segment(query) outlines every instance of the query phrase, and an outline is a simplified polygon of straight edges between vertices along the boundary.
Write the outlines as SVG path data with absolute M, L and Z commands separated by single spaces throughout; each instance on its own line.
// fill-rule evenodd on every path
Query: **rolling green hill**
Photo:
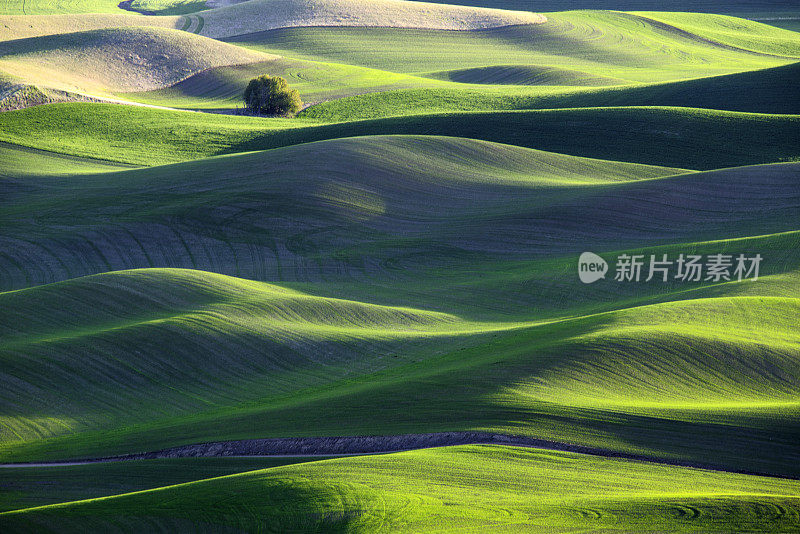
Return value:
M 624 85 L 628 82 L 618 79 L 601 76 L 590 75 L 586 73 L 565 68 L 543 67 L 528 65 L 496 65 L 492 66 L 468 68 L 427 74 L 427 76 L 462 83 L 494 85 L 524 85 L 547 86 L 595 86 Z
M 0 141 L 72 155 L 144 165 L 171 163 L 221 154 L 260 150 L 334 138 L 392 134 L 458 136 L 528 147 L 579 156 L 683 168 L 706 169 L 781 161 L 795 161 L 800 155 L 800 118 L 796 115 L 755 114 L 658 107 L 561 109 L 529 111 L 442 113 L 325 124 L 309 119 L 260 118 L 161 110 L 114 105 L 80 103 L 42 106 L 0 114 Z M 400 109 L 390 93 L 385 93 L 389 101 L 386 107 Z
M 285 28 L 228 38 L 228 42 L 297 59 L 321 60 L 405 73 L 419 74 L 500 65 L 532 66 L 558 68 L 633 82 L 656 82 L 724 74 L 790 63 L 800 58 L 800 42 L 794 32 L 729 17 L 704 16 L 688 19 L 664 13 L 631 14 L 612 12 L 578 12 L 548 13 L 548 21 L 542 24 L 514 26 L 470 32 L 456 32 L 395 28 Z
M 3 162 L 0 172 L 0 179 L 4 179 L 4 187 L 11 188 L 10 180 L 23 179 L 30 176 L 40 177 L 44 175 L 49 176 L 69 176 L 77 174 L 90 174 L 108 171 L 116 171 L 132 167 L 127 165 L 111 162 L 73 157 L 61 154 L 0 143 L 0 156 Z
M 146 523 L 151 529 L 181 532 L 244 530 L 331 532 L 338 531 L 404 532 L 432 531 L 443 525 L 470 529 L 571 531 L 584 528 L 634 531 L 656 527 L 664 532 L 701 530 L 707 532 L 768 530 L 789 533 L 798 527 L 797 482 L 590 457 L 582 455 L 496 446 L 462 446 L 369 457 L 338 459 L 273 468 L 106 498 L 88 500 L 0 514 L 0 522 L 8 528 L 66 532 L 113 528 L 126 530 Z
M 339 64 L 283 59 L 264 63 L 209 69 L 166 89 L 132 93 L 117 93 L 120 97 L 141 103 L 192 109 L 232 110 L 241 106 L 241 95 L 249 79 L 264 72 L 285 77 L 311 106 L 302 116 L 329 121 L 440 111 L 463 111 L 613 106 L 675 106 L 762 113 L 798 114 L 800 110 L 792 88 L 797 84 L 800 63 L 740 73 L 681 81 L 634 85 L 566 69 L 515 66 L 482 67 L 415 76 Z M 531 84 L 524 88 L 516 83 Z
M 540 12 L 550 12 L 580 9 L 630 11 L 673 11 L 697 13 L 710 13 L 734 15 L 753 19 L 798 17 L 799 13 L 797 8 L 782 0 L 541 0 L 535 4 L 535 9 Z M 480 6 L 516 10 L 531 10 L 531 4 L 522 0 L 453 0 L 452 4 Z
M 169 15 L 182 15 L 205 10 L 210 7 L 205 0 L 133 0 L 130 5 L 130 9 L 139 12 L 150 15 L 158 15 L 162 16 Z
M 699 298 L 548 322 L 475 322 L 440 313 L 317 298 L 283 289 L 191 271 L 155 270 L 103 275 L 0 296 L 17 310 L 31 310 L 29 327 L 23 332 L 6 323 L 3 342 L 6 403 L 20 416 L 5 419 L 4 460 L 91 457 L 257 435 L 353 435 L 452 430 L 490 430 L 743 469 L 796 475 L 797 404 L 791 377 L 796 375 L 798 337 L 792 324 L 797 298 L 757 296 Z M 47 388 L 42 388 L 38 362 L 48 361 Z M 55 303 L 53 314 L 37 318 L 42 302 Z M 165 360 L 163 344 L 180 340 Z M 743 458 L 741 451 L 755 443 L 760 447 Z M 679 436 L 689 426 L 696 434 Z
M 4 181 L 15 202 L 2 208 L 6 241 L 16 256 L 3 255 L 3 284 L 9 289 L 68 279 L 64 282 L 0 294 L 6 315 L 2 337 L 7 385 L 4 401 L 16 416 L 6 418 L 5 459 L 106 455 L 253 435 L 325 435 L 486 429 L 671 457 L 793 474 L 791 444 L 796 437 L 794 384 L 798 339 L 794 327 L 796 252 L 797 165 L 773 165 L 700 173 L 578 158 L 471 140 L 421 137 L 385 137 L 336 140 L 163 167 L 72 177 L 67 183 L 46 175 Z M 647 253 L 762 251 L 771 258 L 762 283 L 702 289 L 693 284 L 625 285 L 609 280 L 582 291 L 571 266 L 588 241 L 598 253 L 649 247 Z M 167 269 L 77 276 L 129 268 L 154 266 L 198 269 L 284 283 L 271 285 L 197 271 Z M 695 424 L 708 441 L 676 439 L 676 427 Z M 762 452 L 743 461 L 739 453 L 747 442 L 759 442 Z M 49 362 L 47 387 L 41 381 L 41 361 Z M 79 376 L 82 395 L 67 402 Z M 405 403 L 404 418 L 387 415 Z M 81 218 L 69 205 L 80 198 Z M 166 361 L 162 346 L 173 344 Z M 766 431 L 779 420 L 782 430 Z
M 100 463 L 65 466 L 50 466 L 46 469 L 32 469 L 28 467 L 13 468 L 5 467 L 0 470 L 0 485 L 4 490 L 0 497 L 0 512 L 62 502 L 151 489 L 231 474 L 308 461 L 318 459 L 300 457 L 262 458 L 221 458 L 159 459 L 137 462 L 133 470 L 131 462 Z
M 32 25 L 21 23 L 19 17 L 7 17 L 5 24 L 16 39 L 0 46 L 4 53 L 0 68 L 28 85 L 123 98 L 148 104 L 194 109 L 233 110 L 248 79 L 264 72 L 288 77 L 308 103 L 328 102 L 308 114 L 328 120 L 346 120 L 423 112 L 615 105 L 685 105 L 746 111 L 792 112 L 794 100 L 783 88 L 793 83 L 791 70 L 725 79 L 724 74 L 767 69 L 797 61 L 800 52 L 796 33 L 728 17 L 705 16 L 698 20 L 667 13 L 568 12 L 551 15 L 547 22 L 459 32 L 432 29 L 329 27 L 275 29 L 229 38 L 233 43 L 293 59 L 265 62 L 275 57 L 230 47 L 183 33 L 141 28 L 120 30 L 107 27 L 111 24 L 128 26 L 137 20 L 190 30 L 195 23 L 178 17 L 93 16 L 77 21 L 87 32 L 48 36 L 74 19 L 37 17 Z M 205 28 L 213 28 L 214 16 L 229 25 L 240 9 L 262 11 L 267 8 L 256 1 L 205 12 Z M 759 99 L 742 98 L 738 92 L 751 92 L 758 79 L 767 84 Z M 629 87 L 695 78 L 689 85 Z M 275 26 L 293 26 L 291 16 L 277 11 Z M 709 95 L 695 104 L 688 96 L 699 91 Z M 353 12 L 353 6 L 337 5 L 329 7 Z M 592 86 L 614 87 L 607 91 L 591 91 Z M 439 20 L 426 11 L 424 20 Z M 242 20 L 263 20 L 251 14 Z
M 570 157 L 464 139 L 412 137 L 382 137 L 338 140 L 144 170 L 73 178 L 68 182 L 54 182 L 51 178 L 6 180 L 1 185 L 14 196 L 0 211 L 7 245 L 17 251 L 14 258 L 6 255 L 1 263 L 2 288 L 10 289 L 118 269 L 159 266 L 209 269 L 247 278 L 304 280 L 324 278 L 366 268 L 399 261 L 412 266 L 394 255 L 398 241 L 417 242 L 410 257 L 427 250 L 440 252 L 416 256 L 421 265 L 442 261 L 450 254 L 488 253 L 500 257 L 525 257 L 550 250 L 576 252 L 587 241 L 606 246 L 655 244 L 677 238 L 694 241 L 765 234 L 794 230 L 791 215 L 796 208 L 796 164 L 682 175 L 656 181 L 632 182 L 631 178 L 653 178 L 681 171 Z M 610 211 L 631 212 L 605 223 L 606 231 L 589 222 L 584 229 L 561 226 L 571 218 L 602 221 L 604 214 L 584 211 L 599 201 Z M 726 215 L 697 225 L 706 205 L 716 201 Z M 666 200 L 691 192 L 693 201 L 677 209 Z M 80 191 L 82 217 L 77 220 L 67 207 Z M 663 211 L 654 211 L 651 198 L 663 198 Z M 514 224 L 494 223 L 485 223 L 501 215 Z M 721 199 L 713 191 L 723 186 L 731 192 Z M 300 230 L 305 226 L 319 229 L 306 238 Z M 294 220 L 294 224 L 272 226 L 268 221 Z M 468 191 L 455 197 L 450 189 L 457 185 Z M 475 195 L 485 199 L 481 206 L 469 206 Z M 40 214 L 34 222 L 23 217 L 30 210 Z M 765 190 L 781 194 L 780 200 L 771 201 Z M 110 199 L 116 199 L 116 210 L 106 207 Z M 658 230 L 669 220 L 671 232 Z M 122 219 L 110 226 L 110 216 Z M 38 243 L 27 243 L 36 234 Z M 640 229 L 629 236 L 628 228 Z
M 681 106 L 722 110 L 769 113 L 797 114 L 800 110 L 798 100 L 791 89 L 800 82 L 800 62 L 784 66 L 714 77 L 633 87 L 598 90 L 571 95 L 559 95 L 543 99 L 537 104 L 541 107 L 550 107 L 556 104 L 561 107 L 631 105 Z
M 348 96 L 315 105 L 303 112 L 304 117 L 320 119 L 328 121 L 441 111 L 465 111 L 495 109 L 534 109 L 609 106 L 675 106 L 761 113 L 797 114 L 800 109 L 793 90 L 800 71 L 800 62 L 780 67 L 691 80 L 641 85 L 577 90 L 573 87 L 501 88 L 493 84 L 484 88 L 471 85 L 422 88 L 392 89 L 384 92 Z M 133 97 L 144 102 L 170 103 L 152 98 Z M 170 102 L 181 107 L 182 102 L 176 99 Z M 473 73 L 475 68 L 455 73 Z M 566 74 L 562 71 L 550 74 L 560 76 Z
M 117 425 L 113 421 L 143 422 L 205 410 L 269 396 L 277 396 L 328 382 L 332 377 L 364 373 L 387 366 L 387 357 L 425 343 L 425 338 L 451 337 L 467 328 L 479 334 L 481 325 L 461 325 L 454 316 L 404 308 L 384 307 L 334 299 L 317 298 L 283 288 L 193 271 L 160 270 L 109 274 L 3 295 L 17 317 L 49 300 L 62 310 L 71 309 L 70 317 L 60 314 L 35 318 L 22 330 L 14 316 L 3 317 L 2 347 L 5 355 L 28 353 L 33 359 L 6 359 L 3 405 L 20 414 L 51 413 L 51 417 L 3 417 L 3 444 L 39 439 Z M 41 366 L 24 362 L 50 360 L 49 379 L 54 396 L 36 385 L 37 381 L 30 373 Z M 65 387 L 75 387 L 77 376 L 92 393 L 75 403 L 64 398 Z M 185 350 L 173 350 L 166 361 L 158 347 L 176 343 Z M 124 310 L 117 309 L 111 302 L 124 303 Z M 24 397 L 36 391 L 31 399 L 20 404 Z M 217 351 L 228 358 L 211 357 Z M 159 304 L 157 294 L 167 295 Z M 375 354 L 375 361 L 362 355 Z
M 775 27 L 798 11 L 770 0 L 624 1 L 609 7 L 605 0 L 520 5 L 516 0 L 464 0 L 490 9 L 394 0 L 139 0 L 122 4 L 92 0 L 0 0 L 0 111 L 0 141 L 0 462 L 31 462 L 25 466 L 0 464 L 0 532 L 526 531 L 793 532 L 800 526 L 800 329 L 800 102 L 795 95 L 800 69 L 800 34 Z M 260 74 L 283 75 L 307 105 L 295 118 L 249 116 L 238 109 L 247 81 Z M 590 250 L 609 264 L 605 275 L 588 285 L 577 276 L 579 257 Z M 674 276 L 686 256 L 704 259 L 705 275 L 688 282 Z M 624 254 L 642 259 L 638 281 L 616 277 Z M 759 275 L 737 281 L 736 261 L 760 257 Z M 188 458 L 184 456 L 298 453 L 286 458 Z M 710 261 L 731 261 L 728 277 L 713 277 Z M 671 270 L 663 277 L 649 265 L 667 258 Z M 722 14 L 745 13 L 770 25 Z
M 24 247 L 17 241 L 15 258 L 4 256 L 2 288 L 9 289 L 100 272 L 135 267 L 168 266 L 219 270 L 228 274 L 267 279 L 286 276 L 295 279 L 315 279 L 365 267 L 349 264 L 345 244 L 354 247 L 353 257 L 365 241 L 386 243 L 375 250 L 377 262 L 388 263 L 398 240 L 414 240 L 433 230 L 432 223 L 441 227 L 441 236 L 429 235 L 427 247 L 443 260 L 460 246 L 448 239 L 449 226 L 464 225 L 463 217 L 523 212 L 581 189 L 600 191 L 611 183 L 673 174 L 679 170 L 591 160 L 465 139 L 414 137 L 382 137 L 338 140 L 144 170 L 73 178 L 67 182 L 54 182 L 52 178 L 4 180 L 2 189 L 14 193 L 14 203 L 4 203 L 1 214 L 6 238 L 28 240 L 33 229 L 20 214 L 28 209 L 40 213 L 35 233 L 49 242 L 38 252 L 52 251 L 34 262 L 22 261 L 21 265 L 51 266 L 46 270 L 18 270 Z M 74 199 L 79 190 L 84 218 L 71 230 L 58 221 L 64 216 L 77 223 L 63 206 Z M 123 232 L 109 238 L 106 253 L 97 248 L 96 238 L 77 239 L 77 226 L 91 235 L 98 231 Z M 113 197 L 119 207 L 118 216 L 125 214 L 124 229 L 106 226 L 111 214 L 105 204 Z M 44 217 L 53 217 L 50 227 L 63 237 L 42 235 Z M 488 194 L 485 205 L 469 208 L 471 197 Z M 292 225 L 272 226 L 264 220 L 296 220 Z M 179 220 L 185 221 L 178 233 L 163 231 Z M 481 223 L 474 224 L 474 238 L 463 235 L 465 242 L 479 238 Z M 319 229 L 304 238 L 299 230 L 306 225 Z M 276 211 L 269 213 L 262 203 L 271 197 Z M 453 197 L 453 187 L 468 187 L 469 191 Z M 178 247 L 184 250 L 177 255 L 164 254 Z M 238 212 L 232 228 L 225 222 Z M 450 222 L 444 214 L 462 214 Z M 407 221 L 421 221 L 402 230 Z M 433 262 L 435 257 L 419 257 L 424 262 Z M 439 205 L 420 199 L 436 198 Z M 164 248 L 165 238 L 175 242 Z M 342 177 L 355 172 L 350 180 Z
M 271 61 L 207 69 L 165 89 L 116 94 L 120 97 L 135 102 L 183 109 L 232 111 L 242 107 L 242 95 L 249 80 L 264 73 L 284 77 L 291 86 L 300 92 L 305 103 L 312 104 L 366 93 L 413 88 L 450 86 L 454 85 L 426 78 L 348 65 L 282 58 Z
M 117 6 L 119 2 L 112 0 L 2 0 L 0 3 L 0 14 L 5 15 L 31 15 L 77 13 L 120 13 L 121 11 Z

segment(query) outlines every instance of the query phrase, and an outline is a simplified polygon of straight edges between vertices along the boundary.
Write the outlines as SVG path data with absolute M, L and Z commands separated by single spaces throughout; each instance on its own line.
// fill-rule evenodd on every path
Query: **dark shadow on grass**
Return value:
M 586 108 L 516 112 L 480 112 L 422 115 L 376 119 L 272 131 L 227 148 L 224 153 L 260 150 L 334 138 L 390 134 L 451 136 L 478 139 L 585 157 L 702 170 L 793 160 L 800 157 L 800 117 L 735 115 L 700 112 L 681 108 Z

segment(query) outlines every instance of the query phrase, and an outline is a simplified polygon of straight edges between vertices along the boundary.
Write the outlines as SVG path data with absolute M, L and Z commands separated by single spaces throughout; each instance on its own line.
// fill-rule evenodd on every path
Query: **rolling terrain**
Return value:
M 50 80 L 59 80 L 54 88 L 111 91 L 149 90 L 171 85 L 208 68 L 261 61 L 276 57 L 255 53 L 243 53 L 239 48 L 176 30 L 150 28 L 125 29 L 117 28 L 14 40 L 0 44 L 0 69 L 7 73 L 35 84 L 51 84 Z
M 416 137 L 372 137 L 331 141 L 149 169 L 77 175 L 63 186 L 49 176 L 28 177 L 13 186 L 15 208 L 5 209 L 8 245 L 17 255 L 3 257 L 4 286 L 36 288 L 7 292 L 4 344 L 15 385 L 4 400 L 18 414 L 49 413 L 50 418 L 18 417 L 6 420 L 9 459 L 27 458 L 51 449 L 72 457 L 123 453 L 128 439 L 141 451 L 169 445 L 152 425 L 166 424 L 182 433 L 206 432 L 197 417 L 204 412 L 210 433 L 196 436 L 195 441 L 242 438 L 241 429 L 258 426 L 265 437 L 275 431 L 255 421 L 289 403 L 294 414 L 314 410 L 322 390 L 328 411 L 343 403 L 334 429 L 346 433 L 420 431 L 441 417 L 460 428 L 524 432 L 527 427 L 501 424 L 504 411 L 536 408 L 535 428 L 553 439 L 607 446 L 607 438 L 591 437 L 597 410 L 657 419 L 666 427 L 630 450 L 675 454 L 660 441 L 677 419 L 704 425 L 717 416 L 758 436 L 766 423 L 797 412 L 792 380 L 797 340 L 788 314 L 781 331 L 778 321 L 794 301 L 785 288 L 799 259 L 780 243 L 797 242 L 792 221 L 798 207 L 795 164 L 758 166 L 703 173 L 585 159 L 463 139 Z M 723 235 L 730 253 L 752 250 L 752 239 L 774 248 L 772 278 L 742 295 L 735 284 L 711 296 L 688 297 L 669 288 L 635 290 L 623 300 L 604 291 L 587 301 L 564 301 L 578 283 L 568 268 L 587 241 L 599 252 L 646 246 L 652 251 L 711 249 Z M 250 279 L 282 280 L 349 297 L 344 300 L 202 272 L 208 269 Z M 517 282 L 496 274 L 465 293 L 458 266 L 468 259 L 470 272 L 529 273 Z M 788 462 L 786 447 L 797 429 L 784 420 L 785 445 L 772 433 L 772 447 L 762 460 L 765 466 Z M 73 386 L 77 360 L 88 383 L 102 386 L 73 406 L 63 394 Z M 455 384 L 476 372 L 484 376 L 484 412 L 475 412 L 476 383 L 461 396 L 452 394 Z M 419 400 L 404 423 L 381 413 L 410 393 Z M 585 433 L 558 425 L 556 414 L 588 409 Z M 37 388 L 38 367 L 27 364 L 45 358 L 55 366 L 47 373 L 55 398 Z M 384 285 L 392 306 L 372 304 L 358 282 Z M 120 446 L 77 430 L 108 432 L 112 421 L 126 420 L 126 431 L 114 431 Z M 725 359 L 726 377 L 699 374 L 711 357 Z M 753 326 L 746 309 L 773 322 L 774 340 Z M 353 389 L 366 388 L 357 398 L 376 396 L 367 413 L 351 406 Z M 186 352 L 171 351 L 168 364 L 160 348 L 169 339 L 181 339 Z M 76 220 L 67 205 L 79 187 L 83 219 Z M 650 363 L 621 388 L 644 350 Z M 35 226 L 25 225 L 16 210 L 39 213 Z M 502 314 L 483 300 L 507 294 Z M 463 402 L 474 407 L 465 420 L 452 415 Z M 552 369 L 548 353 L 572 354 Z M 51 302 L 56 315 L 43 317 L 40 302 Z M 450 270 L 451 292 L 437 272 Z M 755 378 L 750 357 L 766 367 Z M 295 432 L 321 431 L 321 420 Z M 290 424 L 285 415 L 271 419 L 284 429 Z M 219 166 L 238 169 L 221 180 Z M 693 198 L 676 209 L 671 198 Z M 169 265 L 168 270 L 120 271 Z M 89 369 L 116 380 L 90 378 Z M 724 325 L 701 319 L 726 316 Z M 582 218 L 584 229 L 564 224 Z M 581 386 L 585 372 L 596 386 Z M 675 317 L 684 314 L 688 322 L 681 328 Z M 21 397 L 36 403 L 15 405 Z M 665 396 L 667 383 L 678 389 Z M 741 350 L 743 361 L 729 359 Z M 552 250 L 562 251 L 555 265 Z M 722 183 L 730 194 L 717 194 Z
M 755 19 L 790 20 L 794 12 L 772 1 L 624 2 L 546 0 L 533 11 L 513 0 L 461 1 L 478 7 L 391 0 L 136 0 L 126 5 L 98 0 L 0 2 L 0 463 L 0 532 L 79 532 L 330 532 L 527 531 L 792 532 L 800 528 L 800 227 L 800 106 L 797 98 L 800 34 Z M 757 276 L 687 280 L 647 275 L 650 260 L 714 254 L 762 258 Z M 296 118 L 243 115 L 241 93 L 250 79 L 263 73 L 284 76 L 306 104 Z M 231 457 L 259 439 L 302 439 L 296 457 Z M 588 285 L 578 279 L 579 256 L 588 250 L 609 262 L 606 276 Z M 643 260 L 641 280 L 615 280 L 615 261 L 627 253 Z
M 657 528 L 667 531 L 698 528 L 705 530 L 729 529 L 752 530 L 770 521 L 775 532 L 790 532 L 797 525 L 797 482 L 659 466 L 510 447 L 455 447 L 373 457 L 351 458 L 305 463 L 176 485 L 153 490 L 0 514 L 9 526 L 35 527 L 43 531 L 71 532 L 86 529 L 121 529 L 144 524 L 153 529 L 175 531 L 211 531 L 248 529 L 256 521 L 263 521 L 269 531 L 327 531 L 416 532 L 434 529 L 443 524 L 453 527 L 515 530 L 537 528 L 560 532 L 585 527 L 630 530 Z M 300 513 L 296 502 L 309 503 Z M 627 513 L 630 506 L 636 509 L 636 515 Z
M 287 12 L 270 22 L 246 12 L 262 9 L 256 0 L 206 12 L 202 32 L 186 17 L 150 17 L 95 15 L 75 20 L 73 15 L 39 17 L 30 25 L 13 16 L 0 21 L 8 28 L 1 70 L 40 90 L 54 84 L 51 80 L 64 80 L 55 89 L 81 90 L 138 102 L 178 108 L 235 110 L 237 97 L 256 69 L 284 75 L 301 89 L 311 104 L 372 92 L 398 102 L 387 109 L 385 101 L 372 99 L 338 104 L 350 106 L 348 119 L 430 109 L 434 101 L 440 111 L 566 107 L 582 100 L 619 102 L 617 88 L 695 79 L 714 102 L 698 106 L 724 110 L 714 103 L 728 100 L 714 88 L 715 76 L 796 63 L 800 55 L 794 32 L 709 14 L 688 20 L 669 13 L 570 12 L 549 14 L 545 20 L 492 19 L 461 31 L 449 31 L 442 21 L 464 18 L 420 10 L 420 22 L 404 13 L 392 27 L 370 28 L 371 21 L 335 16 L 338 26 L 293 15 L 309 7 L 296 0 L 287 1 Z M 112 29 L 151 23 L 208 35 L 263 52 L 262 62 L 282 55 L 282 61 L 257 65 L 258 56 L 240 48 L 225 48 L 217 42 L 152 28 Z M 353 12 L 353 8 L 327 0 L 314 8 Z M 86 30 L 72 35 L 53 34 L 61 24 Z M 217 69 L 213 67 L 250 64 L 249 68 Z M 735 78 L 728 92 L 736 92 L 741 81 Z M 156 67 L 145 73 L 135 66 L 148 64 Z M 86 61 L 95 62 L 87 77 Z M 124 45 L 126 54 L 114 51 Z M 596 87 L 608 87 L 610 95 Z
M 420 114 L 343 122 L 322 123 L 309 119 L 259 118 L 183 112 L 104 104 L 68 103 L 8 112 L 0 115 L 0 141 L 75 156 L 140 165 L 175 163 L 205 157 L 282 147 L 322 140 L 361 136 L 390 135 L 415 135 L 458 136 L 579 156 L 702 170 L 763 163 L 796 161 L 800 155 L 800 117 L 796 115 L 742 113 L 667 107 L 614 107 Z

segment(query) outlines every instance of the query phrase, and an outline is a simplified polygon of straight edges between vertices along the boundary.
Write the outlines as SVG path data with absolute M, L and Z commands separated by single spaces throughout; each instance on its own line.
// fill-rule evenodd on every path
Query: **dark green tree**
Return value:
M 301 109 L 303 104 L 298 92 L 290 88 L 285 78 L 266 75 L 262 75 L 250 81 L 244 92 L 244 102 L 249 111 L 256 114 L 288 116 L 294 116 Z

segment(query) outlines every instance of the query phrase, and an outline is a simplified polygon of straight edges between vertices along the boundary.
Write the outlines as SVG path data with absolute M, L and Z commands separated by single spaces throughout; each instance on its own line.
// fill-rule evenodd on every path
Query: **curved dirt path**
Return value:
M 202 457 L 322 457 L 393 453 L 437 447 L 461 445 L 499 445 L 525 447 L 549 450 L 572 452 L 597 456 L 701 469 L 788 479 L 799 479 L 795 477 L 776 473 L 729 469 L 724 466 L 630 453 L 529 437 L 483 432 L 444 432 L 440 433 L 409 434 L 388 436 L 360 436 L 297 438 L 270 438 L 202 443 L 168 448 L 155 451 L 99 458 L 51 462 L 0 464 L 0 468 L 31 467 L 48 467 L 71 466 L 98 463 L 152 459 Z

